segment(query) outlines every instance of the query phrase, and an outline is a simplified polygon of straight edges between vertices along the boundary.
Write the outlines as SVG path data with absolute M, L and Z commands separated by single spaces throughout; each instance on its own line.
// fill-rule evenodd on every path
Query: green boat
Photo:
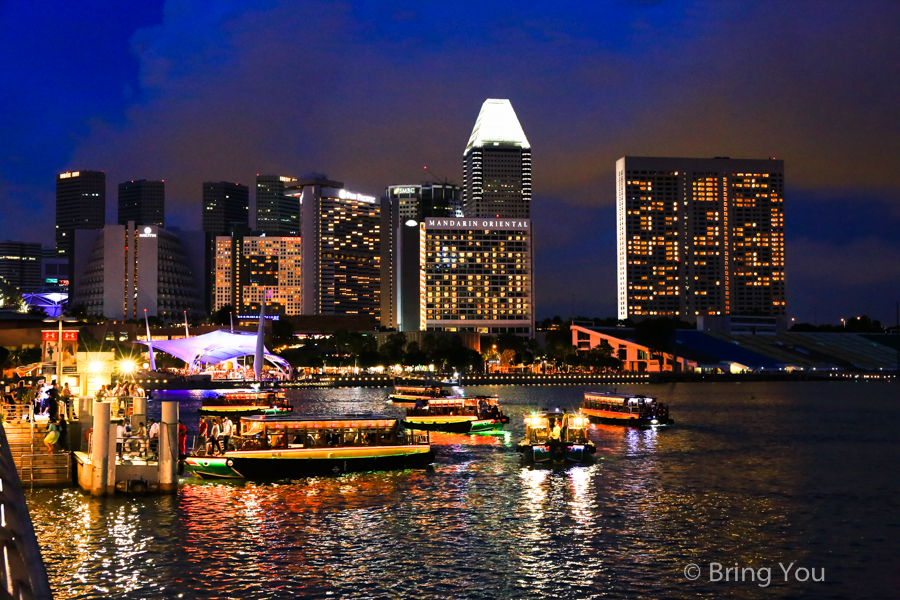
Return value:
M 496 396 L 473 396 L 469 397 L 430 399 L 425 406 L 424 401 L 417 402 L 416 406 L 407 409 L 404 424 L 409 429 L 455 433 L 476 433 L 502 430 L 509 421 L 509 417 L 502 413 Z

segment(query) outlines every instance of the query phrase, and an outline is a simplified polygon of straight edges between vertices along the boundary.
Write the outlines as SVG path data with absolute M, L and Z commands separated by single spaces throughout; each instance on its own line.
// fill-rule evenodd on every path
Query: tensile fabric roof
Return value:
M 161 350 L 184 361 L 189 365 L 197 363 L 216 364 L 249 355 L 255 355 L 258 334 L 246 332 L 234 332 L 223 330 L 219 330 L 208 333 L 181 339 L 152 341 L 153 350 Z M 264 358 L 288 371 L 291 370 L 289 363 L 280 357 L 271 353 L 264 347 Z M 145 341 L 139 341 L 135 344 L 151 345 Z

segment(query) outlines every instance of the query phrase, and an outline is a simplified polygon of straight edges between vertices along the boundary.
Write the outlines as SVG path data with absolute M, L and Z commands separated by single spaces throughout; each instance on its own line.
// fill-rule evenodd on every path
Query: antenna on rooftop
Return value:
M 450 183 L 448 178 L 440 178 L 433 170 L 429 170 L 428 165 L 422 167 L 427 172 L 428 176 L 432 177 L 436 182 L 446 185 Z

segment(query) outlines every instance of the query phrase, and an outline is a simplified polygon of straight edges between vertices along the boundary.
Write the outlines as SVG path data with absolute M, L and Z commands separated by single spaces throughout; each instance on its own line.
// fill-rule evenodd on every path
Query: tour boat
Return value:
M 619 394 L 606 392 L 585 392 L 581 413 L 597 423 L 621 425 L 631 427 L 654 427 L 674 424 L 674 420 L 670 419 L 668 405 L 657 402 L 656 398 L 651 396 Z
M 437 382 L 419 382 L 417 383 L 407 382 L 405 383 L 396 383 L 393 392 L 389 394 L 388 399 L 395 404 L 414 404 L 419 401 L 428 401 L 432 399 L 443 398 L 459 398 L 460 396 L 447 389 Z
M 253 415 L 240 418 L 239 434 L 233 438 L 235 449 L 218 456 L 203 456 L 196 453 L 186 459 L 186 468 L 201 478 L 255 479 L 285 479 L 366 471 L 376 471 L 425 467 L 434 461 L 435 453 L 431 447 L 428 433 L 405 431 L 397 418 L 368 413 L 339 415 Z
M 468 397 L 431 399 L 426 402 L 422 399 L 413 407 L 407 409 L 405 423 L 408 428 L 419 430 L 439 431 L 453 433 L 474 433 L 501 430 L 510 418 L 502 413 L 496 396 L 474 396 Z
M 537 464 L 563 465 L 590 462 L 596 452 L 596 447 L 587 437 L 589 422 L 587 418 L 579 414 L 567 413 L 557 408 L 555 410 L 535 412 L 524 418 L 526 428 L 525 439 L 518 444 L 517 451 L 522 453 L 524 461 Z
M 284 390 L 234 390 L 220 393 L 213 397 L 203 398 L 203 402 L 199 411 L 201 415 L 213 416 L 218 415 L 245 415 L 264 414 L 271 415 L 287 413 L 292 411 L 292 407 L 286 399 Z

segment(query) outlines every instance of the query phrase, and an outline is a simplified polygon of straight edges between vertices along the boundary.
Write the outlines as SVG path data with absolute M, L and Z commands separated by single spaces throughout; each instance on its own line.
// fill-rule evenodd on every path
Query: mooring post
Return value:
M 91 494 L 97 496 L 106 495 L 109 484 L 111 415 L 110 402 L 96 402 L 93 406 L 93 426 L 91 455 L 92 475 Z M 113 478 L 113 488 L 115 483 Z
M 178 436 L 179 405 L 177 401 L 162 401 L 162 408 L 159 447 L 159 491 L 163 493 L 176 493 L 178 485 L 177 470 L 179 453 Z
M 138 430 L 139 423 L 143 422 L 146 426 L 147 420 L 147 397 L 133 397 L 133 409 L 131 417 L 131 423 L 132 431 L 135 432 Z

